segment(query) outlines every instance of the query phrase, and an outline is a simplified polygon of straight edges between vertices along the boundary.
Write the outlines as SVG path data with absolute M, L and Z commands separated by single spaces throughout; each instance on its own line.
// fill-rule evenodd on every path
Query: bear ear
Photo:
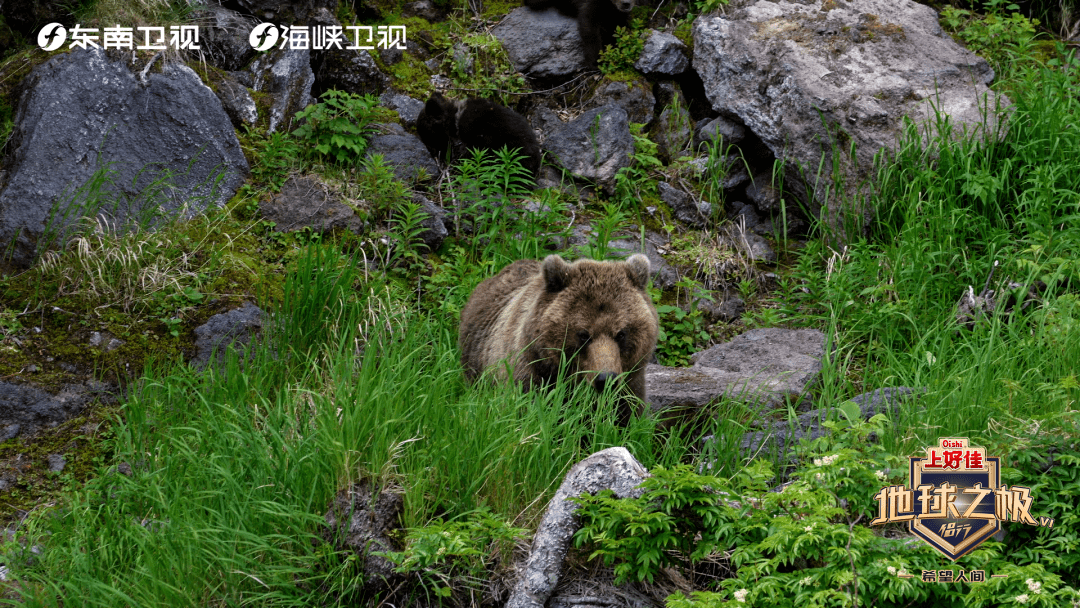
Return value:
M 441 94 L 436 92 L 426 102 L 424 110 L 427 115 L 432 116 L 437 116 L 443 114 L 443 107 L 444 99 Z
M 646 289 L 650 271 L 650 263 L 647 257 L 642 254 L 635 254 L 626 261 L 627 274 L 634 286 L 642 290 Z
M 542 264 L 542 271 L 544 278 L 546 290 L 551 293 L 556 293 L 561 291 L 566 287 L 569 282 L 569 273 L 571 266 L 558 255 L 553 254 L 546 257 Z

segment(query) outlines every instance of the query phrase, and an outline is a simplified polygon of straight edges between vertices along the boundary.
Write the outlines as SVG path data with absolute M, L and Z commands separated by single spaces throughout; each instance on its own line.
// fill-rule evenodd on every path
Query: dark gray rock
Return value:
M 689 166 L 694 175 L 707 180 L 716 179 L 720 189 L 727 191 L 733 190 L 750 181 L 750 176 L 747 170 L 746 163 L 739 154 L 728 154 L 712 160 L 707 156 L 700 157 L 690 161 Z
M 627 115 L 622 108 L 613 105 L 587 111 L 576 119 L 547 135 L 542 146 L 549 158 L 564 168 L 577 178 L 595 181 L 601 187 L 610 194 L 614 192 L 615 176 L 619 169 L 629 166 L 634 148 Z
M 653 285 L 663 290 L 671 289 L 680 279 L 678 273 L 659 252 L 659 248 L 667 246 L 668 240 L 664 235 L 647 231 L 643 251 L 640 237 L 621 237 L 608 243 L 610 250 L 621 257 L 628 257 L 636 253 L 644 253 L 650 261 L 650 271 Z
M 646 124 L 654 118 L 655 98 L 648 83 L 639 81 L 631 83 L 620 81 L 608 81 L 600 86 L 593 97 L 586 105 L 586 109 L 600 108 L 613 105 L 622 108 L 627 114 L 628 122 Z
M 424 107 L 424 102 L 396 92 L 388 89 L 380 98 L 380 104 L 397 112 L 402 124 L 407 127 L 414 127 L 420 114 Z
M 403 494 L 385 491 L 376 495 L 367 484 L 355 484 L 337 493 L 332 501 L 324 520 L 326 524 L 323 537 L 339 551 L 347 551 L 357 556 L 362 567 L 366 587 L 370 590 L 383 590 L 393 581 L 400 580 L 403 576 L 394 572 L 395 566 L 393 562 L 378 553 L 401 550 L 391 538 L 391 533 L 399 527 L 398 521 L 403 505 Z
M 956 132 L 998 133 L 993 110 L 984 126 L 982 108 L 994 109 L 997 96 L 986 87 L 994 76 L 986 61 L 963 48 L 941 30 L 935 10 L 910 0 L 850 0 L 842 3 L 745 1 L 727 10 L 724 16 L 704 16 L 694 21 L 694 65 L 715 112 L 739 118 L 793 173 L 785 177 L 785 186 L 798 180 L 790 179 L 802 171 L 810 182 L 804 185 L 817 193 L 813 200 L 802 200 L 816 217 L 828 189 L 815 180 L 833 181 L 832 171 L 817 173 L 821 164 L 832 166 L 834 148 L 856 149 L 854 160 L 841 153 L 839 170 L 849 191 L 843 196 L 832 196 L 831 201 L 861 201 L 856 190 L 872 176 L 875 155 L 883 148 L 892 150 L 900 139 L 905 119 L 913 120 L 923 133 L 940 110 Z M 862 226 L 869 221 L 868 209 L 829 209 L 826 219 L 835 230 L 847 224 Z
M 243 125 L 254 126 L 258 119 L 258 112 L 256 104 L 250 90 L 242 84 L 236 74 L 227 73 L 222 75 L 212 74 L 214 91 L 234 126 L 239 130 Z
M 738 123 L 723 117 L 719 117 L 709 120 L 704 120 L 697 125 L 694 133 L 693 150 L 698 153 L 706 153 L 708 146 L 718 143 L 721 147 L 719 152 L 727 154 L 727 146 L 740 143 L 746 136 L 745 127 Z
M 864 393 L 850 399 L 859 406 L 862 415 L 866 420 L 879 413 L 885 413 L 895 420 L 900 412 L 900 407 L 903 403 L 916 400 L 918 396 L 928 391 L 927 387 L 909 387 L 902 386 L 881 388 Z
M 502 44 L 516 70 L 531 78 L 539 80 L 564 80 L 587 67 L 584 61 L 583 48 L 576 19 L 563 15 L 553 8 L 542 11 L 536 11 L 521 6 L 510 13 L 490 31 Z
M 776 328 L 753 329 L 723 344 L 718 344 L 693 356 L 694 364 L 688 368 L 671 368 L 649 364 L 646 374 L 646 395 L 652 410 L 657 412 L 702 407 L 723 396 L 761 404 L 771 408 L 785 402 L 796 403 L 808 397 L 820 374 L 825 338 L 820 331 L 807 329 L 795 330 Z
M 722 297 L 721 294 L 714 294 L 714 300 L 710 301 L 704 298 L 697 299 L 697 306 L 705 315 L 707 320 L 712 323 L 722 322 L 727 323 L 732 323 L 740 319 L 746 307 L 745 302 L 742 298 L 735 296 Z
M 337 0 L 309 0 L 302 2 L 294 0 L 236 0 L 237 5 L 249 13 L 265 21 L 288 25 L 328 25 L 327 15 L 333 16 L 327 9 L 337 8 Z
M 707 202 L 696 203 L 692 196 L 671 186 L 663 181 L 659 181 L 658 188 L 660 199 L 671 207 L 676 219 L 693 228 L 704 228 L 712 215 L 711 205 Z
M 253 90 L 271 95 L 272 103 L 269 112 L 269 132 L 281 129 L 290 132 L 295 125 L 294 120 L 295 114 L 316 101 L 312 96 L 312 87 L 315 81 L 309 50 L 277 49 L 260 56 L 251 63 L 250 70 L 253 75 Z
M 641 55 L 635 64 L 635 68 L 645 74 L 676 76 L 686 71 L 690 64 L 687 54 L 688 49 L 684 43 L 671 34 L 650 29 L 650 34 L 644 45 Z
M 605 489 L 611 489 L 618 498 L 640 497 L 639 485 L 649 474 L 625 447 L 612 447 L 596 453 L 574 465 L 550 502 L 532 540 L 531 549 L 523 571 L 513 589 L 505 608 L 543 608 L 558 584 L 563 563 L 573 535 L 581 525 L 576 514 L 578 506 L 567 499 L 587 494 L 595 494 Z
M 381 154 L 386 164 L 392 167 L 397 179 L 407 182 L 414 182 L 424 173 L 428 178 L 440 175 L 440 169 L 420 139 L 416 136 L 408 133 L 398 124 L 391 123 L 376 125 L 381 133 L 371 138 L 364 156 L 369 157 L 376 154 Z
M 60 454 L 49 454 L 47 457 L 48 467 L 50 472 L 58 473 L 62 472 L 66 465 L 66 460 L 64 456 Z
M 237 12 L 221 6 L 210 4 L 195 13 L 199 24 L 200 42 L 204 57 L 210 65 L 226 71 L 236 71 L 245 67 L 257 53 L 249 41 L 249 34 L 259 22 L 255 19 L 244 16 Z
M 344 92 L 361 95 L 366 94 L 381 95 L 390 84 L 390 78 L 380 71 L 373 57 L 365 50 L 335 49 L 316 51 L 314 65 L 315 80 L 312 90 L 313 94 L 317 96 L 330 89 L 336 89 Z
M 726 225 L 721 231 L 720 237 L 729 248 L 739 252 L 742 257 L 757 262 L 775 263 L 777 259 L 776 253 L 762 236 L 745 228 L 740 224 L 731 223 Z
M 229 200 L 249 170 L 232 125 L 218 100 L 191 69 L 179 63 L 165 63 L 159 73 L 148 73 L 142 83 L 124 59 L 110 60 L 100 48 L 60 54 L 38 67 L 25 79 L 11 138 L 6 185 L 0 196 L 0 246 L 13 245 L 11 261 L 18 265 L 29 265 L 44 233 L 59 236 L 82 215 L 102 215 L 110 218 L 110 225 L 121 229 L 136 221 L 153 227 L 153 218 L 179 213 L 184 208 L 189 215 Z M 75 192 L 108 162 L 114 174 L 101 190 L 109 202 L 96 208 L 88 206 L 86 193 Z M 168 177 L 172 187 L 149 188 L 154 180 Z
M 772 185 L 772 177 L 767 174 L 758 174 L 754 176 L 751 184 L 746 188 L 746 197 L 756 206 L 758 210 L 765 212 L 780 212 L 780 201 L 782 197 L 780 190 L 776 188 Z
M 420 17 L 432 23 L 442 21 L 445 16 L 444 12 L 439 10 L 433 3 L 428 0 L 419 0 L 405 4 L 402 8 L 403 17 Z
M 692 129 L 693 125 L 688 108 L 682 97 L 676 94 L 657 118 L 651 131 L 651 137 L 658 145 L 659 158 L 665 163 L 669 163 L 679 158 L 687 148 L 692 138 Z
M 260 308 L 246 301 L 243 307 L 209 317 L 206 323 L 195 329 L 196 341 L 196 354 L 192 362 L 197 368 L 204 368 L 212 362 L 219 365 L 224 362 L 227 349 L 242 351 L 261 336 L 266 316 Z
M 260 203 L 260 211 L 264 219 L 274 224 L 273 230 L 279 232 L 288 232 L 308 229 L 316 233 L 324 233 L 339 230 L 347 230 L 355 234 L 363 232 L 363 223 L 352 208 L 342 202 L 342 196 L 313 176 L 289 177 L 279 192 L 271 196 L 269 200 Z
M 434 251 L 438 249 L 449 234 L 445 223 L 446 211 L 419 193 L 414 193 L 412 197 L 414 202 L 420 204 L 426 218 L 420 223 L 424 230 L 419 237 L 430 251 Z
M 0 441 L 5 441 L 20 436 L 32 435 L 40 430 L 56 426 L 81 412 L 86 405 L 94 401 L 113 402 L 115 387 L 98 382 L 66 386 L 55 395 L 29 384 L 16 384 L 0 381 Z

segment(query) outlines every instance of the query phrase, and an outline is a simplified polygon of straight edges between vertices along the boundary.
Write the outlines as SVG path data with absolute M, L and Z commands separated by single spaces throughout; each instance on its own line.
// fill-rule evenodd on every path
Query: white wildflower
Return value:
M 811 525 L 804 526 L 804 531 L 807 532 L 811 532 L 813 529 L 814 527 L 812 523 Z
M 885 472 L 881 470 L 876 470 L 875 473 L 876 477 L 880 480 L 885 480 L 887 476 Z
M 1041 593 L 1041 583 L 1029 577 L 1026 581 L 1027 587 L 1028 585 L 1029 590 L 1035 594 Z
M 822 479 L 822 474 L 820 473 L 816 473 L 815 476 L 815 480 L 820 482 Z
M 1018 603 L 1023 604 L 1027 603 L 1029 596 L 1026 594 L 1022 594 L 1016 597 L 1015 596 L 1014 601 Z
M 807 576 L 800 580 L 799 585 L 804 586 L 810 585 L 813 581 L 811 576 Z
M 890 575 L 896 575 L 897 573 L 897 569 L 893 566 L 888 566 L 887 571 L 888 571 Z
M 734 592 L 734 598 L 739 602 L 745 602 L 746 598 L 749 593 L 748 589 L 741 589 Z
M 819 467 L 822 466 L 822 459 L 819 458 L 815 458 L 813 461 L 814 465 Z

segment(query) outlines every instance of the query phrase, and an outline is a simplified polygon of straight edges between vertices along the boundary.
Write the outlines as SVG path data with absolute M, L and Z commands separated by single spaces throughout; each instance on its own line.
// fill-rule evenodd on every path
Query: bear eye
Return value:
M 625 343 L 627 336 L 626 330 L 620 330 L 615 336 L 615 340 L 621 345 Z
M 579 343 L 583 344 L 589 341 L 590 335 L 588 331 L 582 330 L 577 332 L 577 336 Z

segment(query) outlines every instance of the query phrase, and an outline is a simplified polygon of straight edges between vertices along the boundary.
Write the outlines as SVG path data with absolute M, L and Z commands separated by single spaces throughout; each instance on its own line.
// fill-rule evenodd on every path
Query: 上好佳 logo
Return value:
M 967 438 L 939 438 L 939 446 L 926 448 L 926 457 L 910 457 L 910 486 L 885 486 L 874 496 L 878 501 L 878 517 L 871 521 L 871 525 L 895 522 L 908 522 L 910 531 L 953 561 L 968 553 L 1001 529 L 1001 522 L 1009 520 L 1037 526 L 1052 527 L 1054 520 L 1047 518 L 1035 519 L 1030 512 L 1033 500 L 1029 488 L 1015 485 L 1011 488 L 1000 484 L 1000 458 L 986 456 L 984 448 L 970 445 Z

